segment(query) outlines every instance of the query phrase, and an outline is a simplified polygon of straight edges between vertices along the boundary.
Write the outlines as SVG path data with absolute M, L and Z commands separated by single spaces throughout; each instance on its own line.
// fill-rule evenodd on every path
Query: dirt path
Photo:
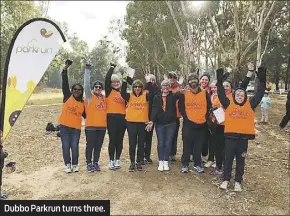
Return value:
M 100 162 L 102 173 L 86 173 L 84 153 L 85 147 L 85 138 L 83 132 L 80 143 L 80 173 L 67 175 L 63 171 L 63 166 L 60 141 L 54 134 L 46 135 L 44 131 L 46 125 L 49 121 L 56 122 L 56 117 L 60 110 L 60 106 L 39 107 L 35 106 L 26 107 L 11 132 L 5 146 L 10 155 L 6 162 L 17 161 L 17 171 L 11 174 L 4 173 L 3 189 L 9 195 L 9 199 L 111 199 L 111 214 L 188 214 L 193 215 L 210 214 L 238 214 L 242 215 L 259 214 L 288 214 L 289 192 L 288 161 L 288 144 L 286 136 L 286 132 L 278 130 L 276 126 L 284 110 L 278 100 L 276 104 L 270 114 L 274 125 L 264 126 L 258 125 L 259 134 L 256 140 L 250 143 L 245 175 L 244 192 L 236 195 L 231 189 L 227 192 L 220 191 L 217 187 L 219 180 L 207 173 L 199 175 L 194 172 L 187 174 L 180 173 L 180 161 L 173 163 L 170 172 L 164 173 L 158 172 L 156 163 L 157 157 L 155 135 L 153 141 L 153 158 L 155 163 L 151 165 L 146 165 L 144 171 L 135 173 L 126 172 L 129 166 L 128 153 L 128 139 L 125 137 L 122 161 L 123 169 L 116 171 L 108 171 L 107 166 L 108 154 L 107 150 L 108 140 L 107 134 L 102 151 Z M 180 157 L 182 143 L 180 139 L 178 159 Z

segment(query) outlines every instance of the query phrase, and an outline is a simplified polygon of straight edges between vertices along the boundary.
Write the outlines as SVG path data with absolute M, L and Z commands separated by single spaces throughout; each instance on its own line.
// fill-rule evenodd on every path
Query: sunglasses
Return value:
M 102 86 L 98 85 L 94 86 L 94 89 L 102 89 Z
M 133 88 L 142 88 L 142 86 L 133 86 Z
M 74 88 L 73 91 L 82 91 L 82 89 L 78 88 Z

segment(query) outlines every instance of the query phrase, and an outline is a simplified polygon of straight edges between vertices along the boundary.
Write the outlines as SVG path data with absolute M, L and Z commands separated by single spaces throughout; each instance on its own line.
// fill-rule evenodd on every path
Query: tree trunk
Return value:
M 286 74 L 285 79 L 285 88 L 287 91 L 289 87 L 288 86 L 289 82 L 290 68 L 290 38 L 288 38 L 288 62 Z

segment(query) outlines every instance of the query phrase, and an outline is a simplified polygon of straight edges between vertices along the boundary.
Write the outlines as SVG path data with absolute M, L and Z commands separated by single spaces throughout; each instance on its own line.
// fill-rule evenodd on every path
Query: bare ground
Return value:
M 17 161 L 17 170 L 13 173 L 4 173 L 3 186 L 4 192 L 8 194 L 8 199 L 18 199 L 22 200 L 33 199 L 111 199 L 111 214 L 165 214 L 202 215 L 200 214 L 219 215 L 289 215 L 289 178 L 288 174 L 289 150 L 288 142 L 289 134 L 285 131 L 279 130 L 278 125 L 285 110 L 285 96 L 274 96 L 270 117 L 270 125 L 257 125 L 258 135 L 255 141 L 250 141 L 244 178 L 244 190 L 241 194 L 233 192 L 232 187 L 226 192 L 218 189 L 219 180 L 214 176 L 209 175 L 208 171 L 201 175 L 191 172 L 187 174 L 180 173 L 180 160 L 171 164 L 171 171 L 162 173 L 157 171 L 156 137 L 154 134 L 152 154 L 154 164 L 145 166 L 143 172 L 129 173 L 128 138 L 124 138 L 124 149 L 122 155 L 122 168 L 117 171 L 111 171 L 107 169 L 108 157 L 108 135 L 105 139 L 101 154 L 100 164 L 102 169 L 101 173 L 86 173 L 85 168 L 85 136 L 83 131 L 80 143 L 80 173 L 67 175 L 63 171 L 63 165 L 60 140 L 55 134 L 45 135 L 45 127 L 48 122 L 56 123 L 60 111 L 61 105 L 38 106 L 39 101 L 33 106 L 26 106 L 6 140 L 5 148 L 10 154 L 5 162 Z M 182 142 L 179 138 L 178 157 L 181 158 Z M 260 119 L 260 111 L 258 107 L 257 112 L 257 118 Z

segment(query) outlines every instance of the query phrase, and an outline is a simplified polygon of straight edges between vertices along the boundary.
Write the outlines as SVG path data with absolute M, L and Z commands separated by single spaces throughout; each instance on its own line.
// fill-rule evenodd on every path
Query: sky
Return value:
M 94 47 L 98 40 L 100 40 L 108 31 L 109 25 L 111 20 L 115 18 L 121 18 L 125 16 L 126 12 L 126 7 L 129 1 L 50 1 L 49 4 L 48 16 L 49 16 L 61 22 L 65 22 L 68 24 L 69 34 L 71 34 L 75 32 L 80 39 L 85 41 L 88 43 L 90 50 Z

